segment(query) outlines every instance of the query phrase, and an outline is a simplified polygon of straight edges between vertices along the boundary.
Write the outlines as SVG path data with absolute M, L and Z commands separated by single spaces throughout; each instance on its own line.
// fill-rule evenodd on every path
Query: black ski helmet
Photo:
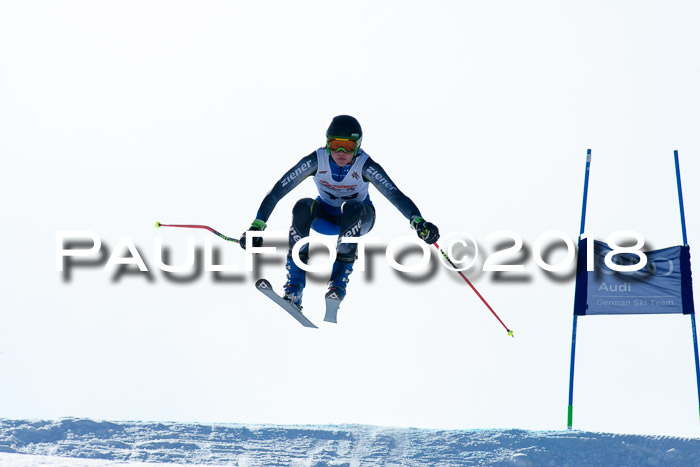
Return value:
M 326 135 L 326 139 L 337 138 L 346 138 L 357 141 L 357 146 L 361 146 L 362 136 L 362 129 L 358 120 L 351 116 L 347 115 L 341 115 L 334 117 L 330 125 L 327 130 Z

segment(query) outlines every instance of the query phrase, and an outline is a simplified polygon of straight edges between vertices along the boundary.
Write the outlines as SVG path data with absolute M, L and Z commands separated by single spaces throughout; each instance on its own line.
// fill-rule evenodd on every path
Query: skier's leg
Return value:
M 309 235 L 311 224 L 315 218 L 314 213 L 315 201 L 310 198 L 302 198 L 295 205 L 292 212 L 292 222 L 289 232 L 289 248 L 287 258 L 286 268 L 288 271 L 287 278 L 287 282 L 284 287 L 284 298 L 290 300 L 296 305 L 300 307 L 304 288 L 306 284 L 306 273 L 292 260 L 292 250 L 296 243 Z M 301 248 L 299 255 L 300 258 L 305 264 L 308 259 L 308 244 Z
M 357 201 L 348 201 L 342 205 L 340 219 L 340 233 L 338 241 L 337 253 L 337 257 L 333 267 L 329 283 L 329 293 L 335 292 L 341 299 L 345 296 L 347 283 L 352 272 L 357 250 L 357 244 L 353 243 L 341 243 L 342 237 L 357 237 L 364 235 L 370 231 L 374 224 L 375 216 L 375 211 L 372 205 Z

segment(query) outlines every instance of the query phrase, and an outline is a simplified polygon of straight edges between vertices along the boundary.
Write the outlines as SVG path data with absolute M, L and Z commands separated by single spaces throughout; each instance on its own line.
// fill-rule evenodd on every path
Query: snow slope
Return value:
M 319 466 L 343 465 L 347 466 L 398 465 L 542 465 L 571 466 L 624 465 L 700 465 L 700 439 L 608 434 L 576 431 L 566 432 L 535 432 L 515 429 L 463 430 L 435 430 L 348 425 L 338 426 L 261 426 L 95 421 L 87 419 L 68 418 L 54 421 L 0 420 L 0 464 L 12 466 L 110 466 L 125 463 L 136 465 L 143 463 L 219 465 L 296 465 Z

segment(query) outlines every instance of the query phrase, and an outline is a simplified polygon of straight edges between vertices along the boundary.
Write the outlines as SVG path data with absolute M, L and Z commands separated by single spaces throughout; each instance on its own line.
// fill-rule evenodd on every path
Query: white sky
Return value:
M 561 429 L 565 428 L 574 280 L 550 280 L 528 256 L 525 282 L 494 281 L 493 274 L 473 274 L 475 284 L 517 336 L 512 340 L 461 280 L 445 270 L 418 284 L 403 281 L 380 259 L 371 278 L 355 272 L 339 315 L 340 324 L 311 331 L 300 327 L 255 291 L 251 274 L 237 282 L 215 283 L 209 273 L 188 284 L 170 282 L 154 267 L 153 238 L 158 234 L 181 262 L 188 234 L 201 246 L 209 233 L 154 230 L 153 222 L 204 223 L 235 237 L 251 223 L 263 196 L 290 165 L 319 146 L 331 117 L 344 112 L 357 116 L 364 127 L 364 147 L 443 232 L 468 231 L 488 249 L 487 234 L 504 228 L 518 232 L 530 248 L 541 233 L 554 229 L 578 235 L 586 148 L 593 148 L 587 227 L 603 238 L 615 230 L 639 230 L 655 248 L 681 243 L 672 150 L 680 150 L 689 243 L 697 246 L 700 235 L 699 89 L 700 7 L 696 2 L 326 2 L 46 2 L 4 2 L 0 7 L 0 184 L 3 260 L 0 276 L 0 416 L 10 418 L 90 417 L 94 418 L 253 423 L 359 423 L 424 427 Z M 573 422 L 578 429 L 700 436 L 690 320 L 682 315 L 580 318 Z M 110 249 L 125 235 L 133 239 L 153 272 L 153 282 L 132 274 L 116 282 L 99 268 L 76 268 L 69 284 L 54 269 L 56 230 L 95 230 Z M 387 239 L 412 233 L 405 219 L 373 189 L 378 218 L 373 234 Z M 314 193 L 309 180 L 279 204 L 268 225 L 271 230 L 287 229 L 294 200 Z M 307 286 L 304 312 L 322 324 L 324 282 Z M 226 263 L 244 265 L 243 250 L 213 237 Z M 261 270 L 278 287 L 285 279 L 281 265 Z

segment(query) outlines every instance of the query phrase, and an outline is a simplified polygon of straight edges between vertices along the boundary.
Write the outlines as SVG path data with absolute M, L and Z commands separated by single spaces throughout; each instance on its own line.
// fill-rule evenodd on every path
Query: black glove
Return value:
M 417 231 L 417 236 L 426 242 L 426 243 L 431 244 L 435 243 L 439 238 L 439 229 L 433 224 L 424 220 L 422 217 L 417 216 L 412 219 L 411 223 L 411 227 Z
M 264 221 L 256 219 L 251 225 L 248 231 L 262 231 L 267 227 Z M 241 236 L 239 240 L 239 245 L 244 249 L 246 249 L 246 230 Z M 263 239 L 259 237 L 253 238 L 253 247 L 261 247 L 263 244 Z

